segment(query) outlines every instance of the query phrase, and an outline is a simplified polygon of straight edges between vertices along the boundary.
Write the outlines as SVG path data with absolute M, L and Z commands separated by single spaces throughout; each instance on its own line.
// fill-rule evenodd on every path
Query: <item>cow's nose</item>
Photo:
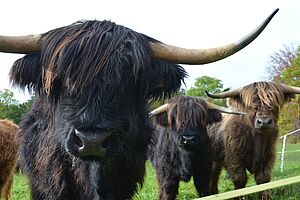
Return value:
M 111 140 L 112 134 L 108 132 L 102 133 L 86 132 L 75 130 L 75 135 L 80 139 L 81 143 L 78 150 L 79 154 L 79 156 L 84 157 L 90 156 L 105 157 L 107 152 L 107 150 L 111 144 Z
M 257 119 L 256 117 L 255 123 L 255 127 L 258 128 L 267 128 L 272 126 L 273 124 L 273 120 L 269 117 L 258 117 Z
M 197 140 L 195 136 L 187 136 L 183 135 L 182 137 L 181 135 L 181 144 L 184 145 L 189 145 L 194 144 L 198 141 Z

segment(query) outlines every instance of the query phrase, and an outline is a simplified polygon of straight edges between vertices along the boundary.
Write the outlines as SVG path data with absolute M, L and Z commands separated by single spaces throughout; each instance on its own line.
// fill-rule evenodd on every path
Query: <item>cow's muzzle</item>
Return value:
M 67 150 L 72 154 L 81 158 L 89 160 L 95 160 L 93 159 L 108 157 L 108 155 L 110 155 L 116 150 L 118 146 L 118 142 L 115 136 L 114 136 L 108 131 L 81 131 L 74 129 L 73 130 L 69 132 L 66 143 Z
M 108 141 L 111 136 L 112 136 L 111 133 L 107 132 L 99 134 L 98 134 L 91 132 L 83 132 L 76 130 L 75 131 L 75 135 L 81 140 L 82 144 L 79 148 L 79 156 L 83 157 L 88 156 L 94 156 L 105 157 L 107 149 L 108 147 L 109 149 L 109 143 Z
M 255 128 L 260 129 L 269 128 L 273 127 L 274 123 L 272 119 L 272 118 L 265 116 L 261 116 L 263 117 L 257 117 L 255 120 L 254 124 Z
M 183 147 L 192 146 L 193 146 L 197 144 L 198 144 L 199 140 L 199 137 L 196 135 L 181 135 L 179 138 L 179 145 Z

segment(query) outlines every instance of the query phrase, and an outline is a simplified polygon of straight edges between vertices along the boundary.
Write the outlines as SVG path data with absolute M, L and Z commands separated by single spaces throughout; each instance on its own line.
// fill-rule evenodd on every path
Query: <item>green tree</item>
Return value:
M 0 118 L 3 119 L 8 119 L 12 120 L 16 123 L 18 124 L 20 121 L 23 114 L 28 111 L 28 110 L 31 106 L 33 101 L 33 98 L 23 103 L 19 103 L 19 101 L 14 98 L 14 96 L 13 92 L 7 89 L 3 89 L 5 90 L 0 90 Z
M 218 93 L 222 91 L 223 85 L 221 80 L 207 76 L 202 76 L 198 78 L 197 77 L 194 86 L 195 87 L 191 87 L 188 91 L 187 89 L 187 95 L 191 96 L 195 96 L 206 97 L 206 93 L 205 92 L 206 90 L 213 93 Z
M 297 56 L 296 56 L 291 65 L 291 66 L 285 69 L 282 74 L 282 79 L 285 84 L 289 85 L 298 86 L 299 88 L 300 84 L 300 47 L 299 47 L 297 52 Z
M 194 87 L 192 87 L 185 93 L 190 96 L 198 96 L 203 98 L 207 98 L 205 91 L 208 91 L 212 93 L 219 93 L 223 91 L 223 85 L 221 80 L 212 77 L 206 76 L 202 76 L 198 78 L 197 78 L 195 82 Z M 218 105 L 225 106 L 226 104 L 226 99 L 212 99 L 208 98 L 209 101 Z

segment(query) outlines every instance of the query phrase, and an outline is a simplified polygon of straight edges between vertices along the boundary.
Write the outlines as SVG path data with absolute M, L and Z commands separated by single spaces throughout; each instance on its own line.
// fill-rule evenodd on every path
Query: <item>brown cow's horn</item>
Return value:
M 41 35 L 30 35 L 26 36 L 0 36 L 0 52 L 13 53 L 22 53 L 26 54 L 28 53 L 37 52 L 41 51 L 42 42 L 41 37 Z
M 291 86 L 283 84 L 280 85 L 283 87 L 283 93 L 299 94 L 300 94 L 300 88 L 299 87 Z
M 207 91 L 204 92 L 206 93 L 208 97 L 216 99 L 225 98 L 238 96 L 239 95 L 242 88 L 239 88 L 234 90 L 223 92 L 218 94 L 214 94 L 210 93 Z
M 242 115 L 246 115 L 246 113 L 238 111 L 232 110 L 232 109 L 220 106 L 214 104 L 209 102 L 206 102 L 209 108 L 216 109 L 223 113 L 231 114 Z
M 280 9 L 276 9 L 268 18 L 266 18 L 264 22 L 253 31 L 249 34 L 237 42 L 223 46 L 215 48 L 207 49 L 185 49 L 168 45 L 161 43 L 151 43 L 152 53 L 153 57 L 159 59 L 166 60 L 170 61 L 174 63 L 189 64 L 204 64 L 214 62 L 225 58 L 237 52 L 245 47 L 253 41 L 264 29 L 278 11 Z
M 165 104 L 155 109 L 149 113 L 149 117 L 153 117 L 167 111 L 169 104 Z

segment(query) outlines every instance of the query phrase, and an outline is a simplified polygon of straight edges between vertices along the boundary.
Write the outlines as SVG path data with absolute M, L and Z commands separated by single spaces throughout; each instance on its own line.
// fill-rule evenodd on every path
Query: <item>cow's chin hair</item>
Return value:
M 179 148 L 188 153 L 192 153 L 197 149 L 198 145 L 183 145 L 177 144 Z
M 256 131 L 255 130 L 255 134 L 260 135 L 260 134 L 263 135 L 268 135 L 273 134 L 278 132 L 278 128 L 273 127 L 267 128 L 258 128 L 254 127 Z

